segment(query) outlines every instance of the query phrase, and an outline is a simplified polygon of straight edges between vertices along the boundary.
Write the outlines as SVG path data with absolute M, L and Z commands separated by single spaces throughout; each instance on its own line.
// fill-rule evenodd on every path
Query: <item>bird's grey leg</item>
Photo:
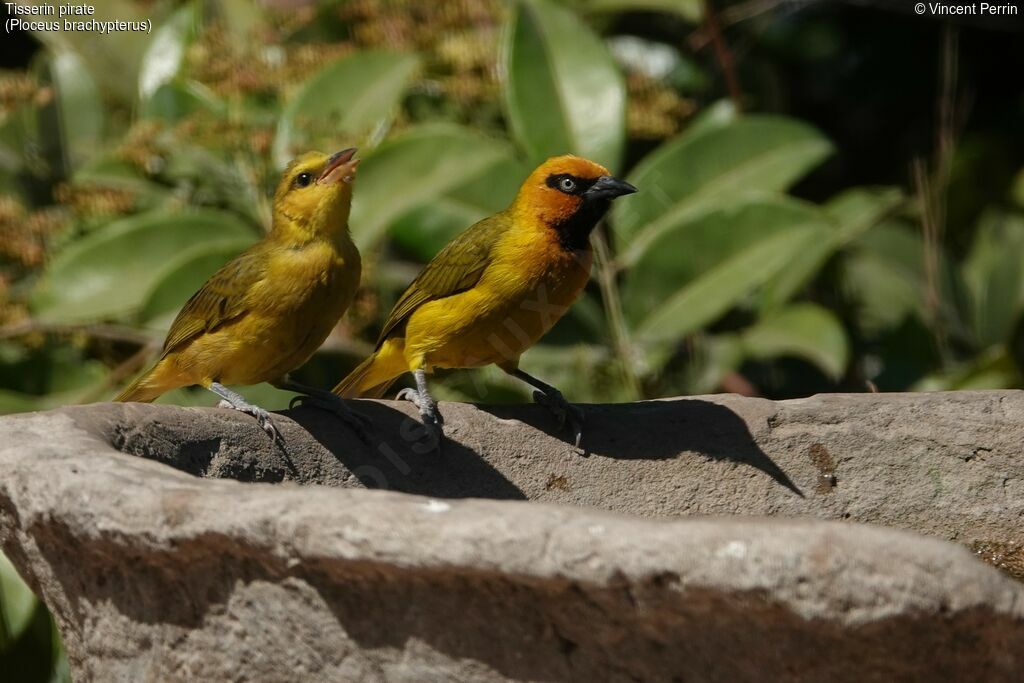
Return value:
M 287 373 L 284 377 L 271 383 L 274 387 L 287 391 L 291 391 L 300 394 L 292 399 L 289 404 L 289 408 L 293 408 L 296 404 L 312 406 L 333 413 L 347 423 L 357 434 L 363 442 L 369 444 L 369 432 L 371 428 L 371 422 L 367 417 L 358 412 L 353 410 L 338 396 L 329 391 L 308 386 L 294 380 Z
M 212 382 L 208 389 L 222 398 L 219 407 L 231 408 L 248 414 L 254 417 L 261 428 L 275 441 L 282 441 L 281 435 L 271 420 L 269 412 L 255 405 L 249 403 L 239 394 L 229 389 L 218 382 Z
M 425 370 L 421 368 L 414 371 L 414 377 L 417 385 L 417 389 L 407 388 L 403 389 L 398 393 L 396 398 L 413 402 L 418 409 L 430 443 L 436 450 L 440 451 L 443 435 L 443 419 L 438 409 L 436 402 L 430 394 L 428 390 Z
M 504 370 L 509 374 L 523 381 L 538 390 L 532 394 L 535 402 L 548 408 L 558 420 L 561 427 L 568 423 L 575 437 L 575 448 L 580 449 L 583 432 L 584 414 L 580 408 L 569 403 L 558 389 L 532 376 L 518 368 Z

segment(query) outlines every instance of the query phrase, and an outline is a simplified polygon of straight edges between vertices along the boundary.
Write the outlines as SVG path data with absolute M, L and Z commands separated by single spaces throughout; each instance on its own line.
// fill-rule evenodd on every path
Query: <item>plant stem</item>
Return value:
M 622 310 L 616 279 L 616 271 L 604 233 L 599 230 L 594 232 L 592 239 L 594 246 L 598 282 L 615 352 L 619 359 L 625 388 L 627 393 L 625 400 L 636 400 L 642 398 L 641 386 L 634 367 L 632 348 Z
M 728 92 L 737 113 L 743 113 L 742 91 L 736 72 L 734 56 L 726 43 L 722 34 L 720 22 L 711 0 L 703 0 L 704 19 L 706 32 L 714 49 L 715 55 L 725 80 Z

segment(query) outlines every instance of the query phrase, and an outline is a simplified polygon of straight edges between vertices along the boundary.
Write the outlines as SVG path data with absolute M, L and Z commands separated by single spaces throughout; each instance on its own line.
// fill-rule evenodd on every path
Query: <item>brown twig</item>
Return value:
M 108 324 L 70 324 L 50 322 L 31 318 L 0 327 L 0 339 L 5 339 L 37 333 L 65 336 L 82 335 L 95 339 L 133 344 L 142 346 L 149 344 L 153 341 L 153 337 L 146 333 L 127 326 Z
M 787 0 L 749 0 L 749 1 L 725 8 L 718 14 L 719 26 L 723 29 L 774 10 Z M 691 33 L 687 38 L 687 44 L 692 51 L 700 51 L 712 41 L 706 25 L 702 25 Z
M 736 71 L 734 56 L 725 41 L 721 31 L 721 27 L 719 19 L 710 0 L 703 0 L 705 28 L 715 52 L 716 58 L 726 83 L 729 95 L 738 114 L 743 111 L 742 92 Z
M 955 145 L 958 113 L 957 98 L 958 64 L 958 32 L 955 26 L 947 25 L 943 38 L 940 71 L 940 90 L 937 102 L 936 142 L 933 173 L 929 176 L 927 165 L 922 159 L 915 159 L 912 166 L 915 188 L 921 203 L 921 218 L 924 248 L 924 264 L 926 287 L 926 311 L 931 320 L 938 350 L 943 359 L 949 355 L 948 335 L 941 312 L 941 248 L 946 225 L 946 205 Z

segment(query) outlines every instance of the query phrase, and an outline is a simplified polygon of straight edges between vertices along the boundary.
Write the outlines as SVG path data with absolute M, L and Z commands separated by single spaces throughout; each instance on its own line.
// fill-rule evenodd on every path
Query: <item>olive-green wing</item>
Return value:
M 499 213 L 475 224 L 448 243 L 420 273 L 403 293 L 388 316 L 377 342 L 378 347 L 420 306 L 430 301 L 444 298 L 471 288 L 477 283 L 491 260 L 491 250 L 501 234 L 507 230 L 509 217 Z
M 266 275 L 266 263 L 257 245 L 244 252 L 220 268 L 185 304 L 172 324 L 163 347 L 163 356 L 176 350 L 196 337 L 244 314 L 250 307 L 248 294 L 252 287 Z

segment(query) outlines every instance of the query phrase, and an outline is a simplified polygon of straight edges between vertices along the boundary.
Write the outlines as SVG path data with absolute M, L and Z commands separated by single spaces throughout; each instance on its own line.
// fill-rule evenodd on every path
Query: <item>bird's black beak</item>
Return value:
M 620 179 L 610 176 L 602 176 L 597 179 L 595 183 L 582 194 L 585 200 L 594 200 L 598 199 L 611 200 L 621 196 L 631 194 L 637 192 L 637 188 L 630 184 Z
M 332 155 L 329 159 L 324 169 L 317 180 L 318 183 L 325 183 L 329 184 L 341 180 L 350 179 L 359 163 L 360 160 L 353 158 L 357 151 L 357 148 L 348 148 Z

